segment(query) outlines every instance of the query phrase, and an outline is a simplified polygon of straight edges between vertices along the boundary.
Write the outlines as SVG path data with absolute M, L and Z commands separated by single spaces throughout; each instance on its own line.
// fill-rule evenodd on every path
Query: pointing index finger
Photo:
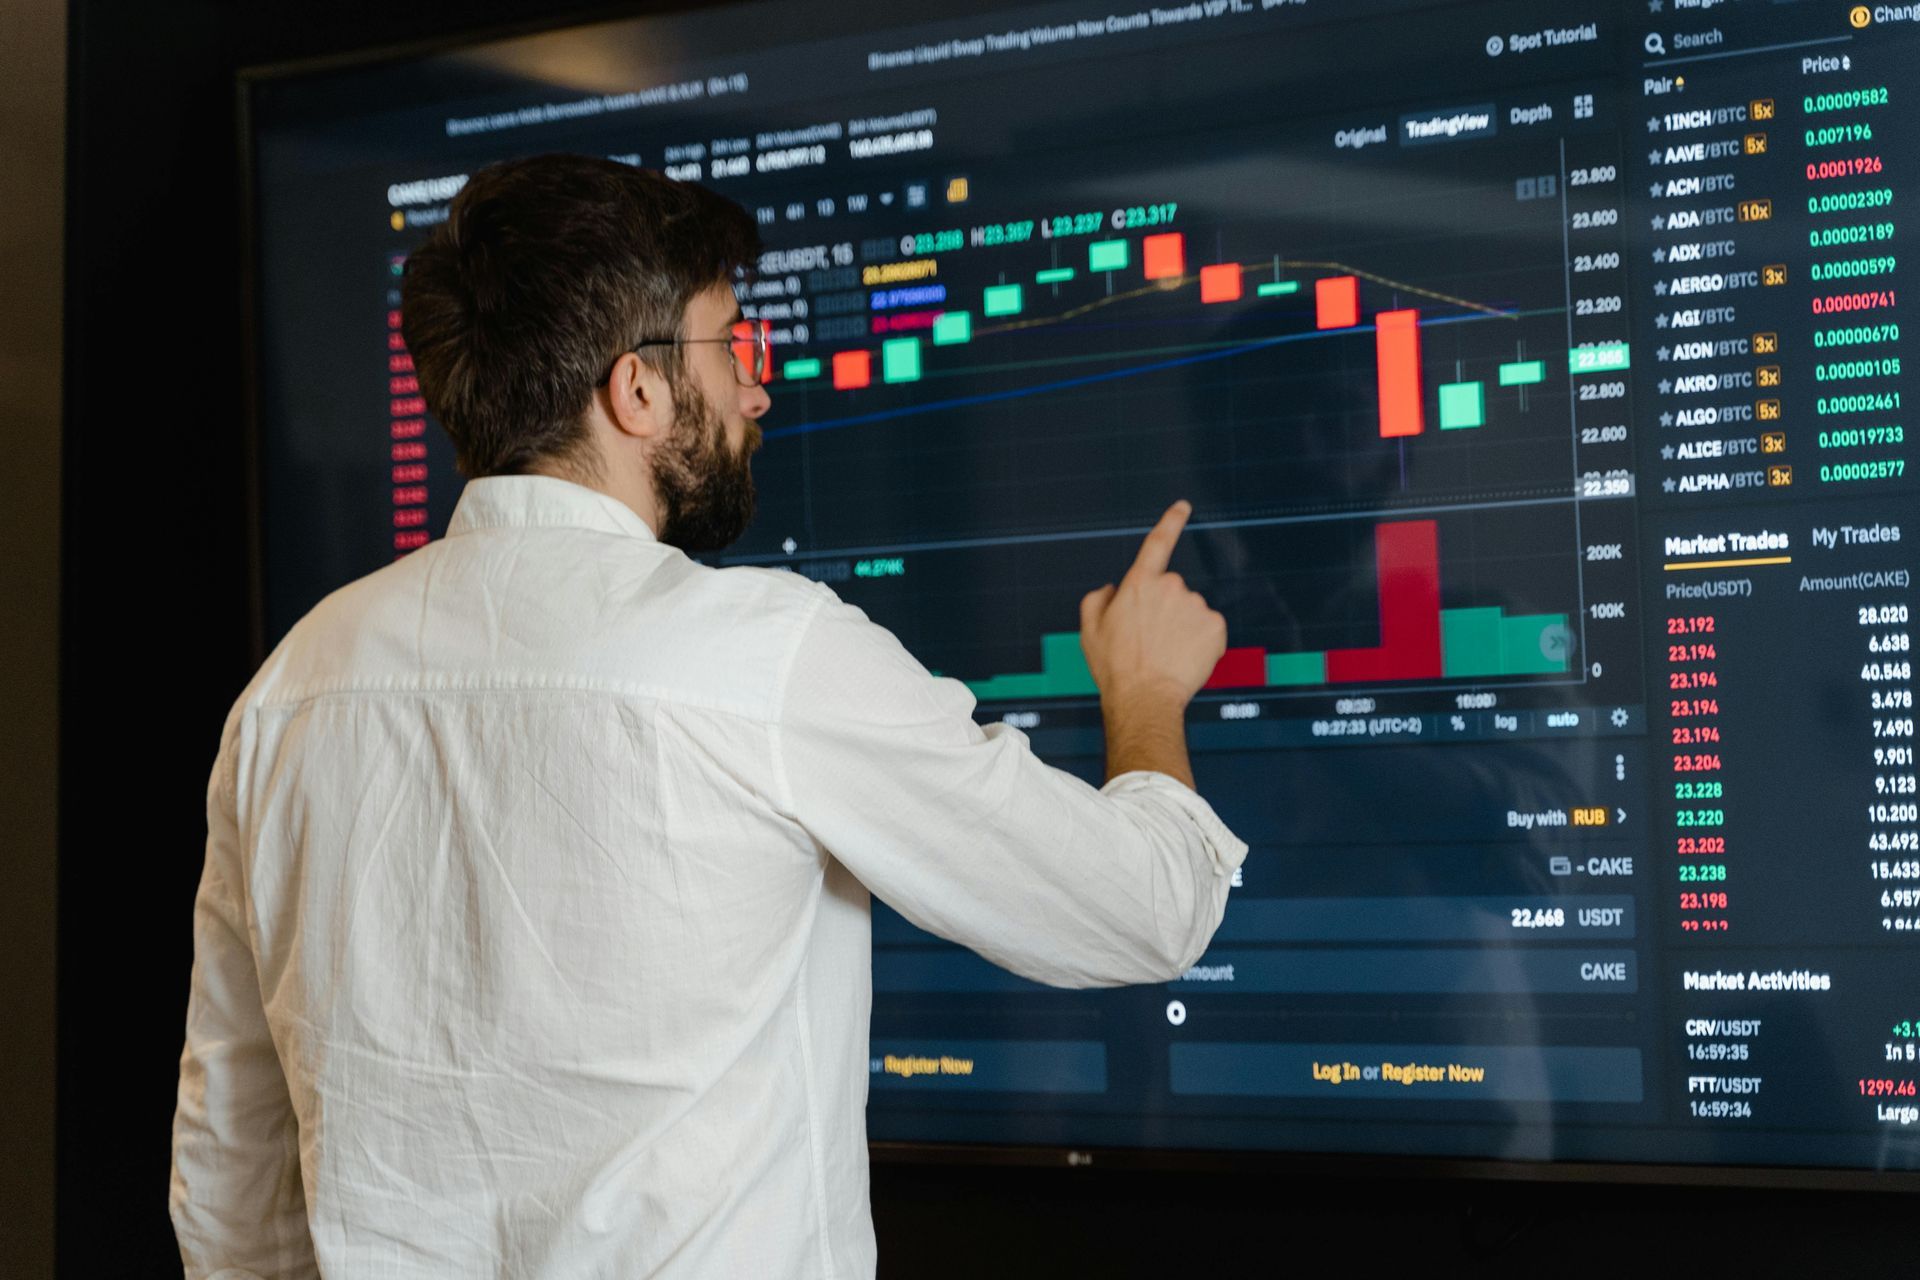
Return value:
M 1170 506 L 1144 540 L 1129 573 L 1133 575 L 1156 575 L 1166 570 L 1176 543 L 1193 510 L 1191 504 L 1183 499 Z

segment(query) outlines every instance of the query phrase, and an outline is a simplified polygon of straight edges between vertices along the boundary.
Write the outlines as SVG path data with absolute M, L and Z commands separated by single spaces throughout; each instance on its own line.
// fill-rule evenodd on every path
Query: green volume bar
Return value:
M 1043 672 L 1058 694 L 1092 694 L 1097 692 L 1097 686 L 1086 660 L 1079 632 L 1045 633 L 1041 639 Z
M 1500 365 L 1498 371 L 1498 381 L 1501 386 L 1529 385 L 1545 381 L 1546 370 L 1544 361 L 1533 360 L 1514 362 Z
M 1009 284 L 988 287 L 983 294 L 983 312 L 985 316 L 992 317 L 1019 314 L 1023 309 L 1023 297 L 1022 286 L 1018 284 Z
M 985 680 L 968 682 L 968 687 L 980 701 L 987 701 L 1051 696 L 1052 691 L 1044 674 L 1014 674 L 993 677 Z
M 1089 272 L 1123 270 L 1128 267 L 1130 259 L 1129 246 L 1127 240 L 1107 240 L 1094 242 L 1089 245 Z
M 820 376 L 822 369 L 821 361 L 816 358 L 787 360 L 782 367 L 782 377 L 789 381 L 798 381 L 810 379 Z
M 1567 619 L 1561 614 L 1529 615 L 1509 618 L 1497 607 L 1446 609 L 1441 614 L 1443 673 L 1445 677 L 1478 677 L 1565 673 L 1567 669 Z
M 978 699 L 990 700 L 1038 697 L 1091 695 L 1097 693 L 1097 686 L 1086 663 L 1078 632 L 1047 633 L 1041 637 L 1042 672 L 1002 675 L 967 683 Z
M 1482 427 L 1485 422 L 1484 384 L 1478 381 L 1443 384 L 1438 388 L 1440 429 L 1445 430 Z
M 1512 675 L 1565 673 L 1568 669 L 1568 630 L 1565 615 L 1528 615 L 1502 619 L 1502 674 Z
M 1059 267 L 1038 271 L 1035 277 L 1035 283 L 1045 285 L 1061 283 L 1073 280 L 1076 273 L 1073 267 Z
M 1449 677 L 1496 676 L 1502 674 L 1502 631 L 1503 611 L 1496 607 L 1445 609 L 1441 614 L 1443 675 Z
M 1327 682 L 1325 652 L 1269 653 L 1266 658 L 1266 674 L 1268 685 L 1275 686 L 1319 685 Z

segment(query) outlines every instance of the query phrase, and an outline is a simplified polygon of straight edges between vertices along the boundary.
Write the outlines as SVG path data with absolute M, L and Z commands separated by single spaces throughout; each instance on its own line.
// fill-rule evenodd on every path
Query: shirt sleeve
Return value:
M 216 764 L 208 796 L 208 838 L 205 863 L 194 907 L 194 959 L 173 1131 L 170 1208 L 187 1280 L 243 1280 L 317 1277 L 299 1162 L 299 1133 L 283 1071 L 269 1033 L 246 923 L 234 798 L 226 769 Z
M 1006 725 L 979 726 L 971 717 L 976 700 L 960 681 L 932 677 L 893 637 L 855 608 L 830 598 L 816 612 L 795 653 L 780 723 L 780 753 L 790 812 L 871 891 L 920 928 L 963 945 L 1021 976 L 1059 987 L 1090 987 L 1172 980 L 1198 959 L 1220 921 L 1232 876 L 1247 850 L 1196 793 L 1167 775 L 1134 771 L 1098 789 L 1035 758 L 1024 734 Z

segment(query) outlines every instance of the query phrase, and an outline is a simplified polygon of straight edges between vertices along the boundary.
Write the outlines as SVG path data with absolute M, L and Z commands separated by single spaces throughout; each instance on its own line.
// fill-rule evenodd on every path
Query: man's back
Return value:
M 864 1276 L 874 1270 L 864 1147 L 870 884 L 916 921 L 1031 976 L 1072 986 L 1167 977 L 1193 959 L 1218 919 L 1227 874 L 1244 850 L 1187 790 L 1140 774 L 1107 797 L 1034 761 L 1017 734 L 974 728 L 962 686 L 929 678 L 883 631 L 795 575 L 701 567 L 660 542 L 618 501 L 556 479 L 499 476 L 470 485 L 448 538 L 332 596 L 290 634 L 234 709 L 210 789 L 208 865 L 196 914 L 198 958 L 176 1133 L 175 1214 L 188 1260 L 290 1275 L 313 1265 L 340 1276 Z M 235 1205 L 274 1225 L 235 1247 Z
M 860 1273 L 870 1265 L 870 1233 L 854 1202 L 824 1193 L 864 1184 L 854 1155 L 866 1077 L 847 1051 L 866 1019 L 864 892 L 838 874 L 806 831 L 778 812 L 774 732 L 780 676 L 821 593 L 790 575 L 712 572 L 654 541 L 620 504 L 554 480 L 488 481 L 518 497 L 559 494 L 558 524 L 524 524 L 513 501 L 469 507 L 454 536 L 331 597 L 292 633 L 242 704 L 228 751 L 263 1003 L 293 1096 L 316 1252 L 329 1273 L 352 1276 L 729 1274 Z M 822 966 L 835 980 L 807 988 Z

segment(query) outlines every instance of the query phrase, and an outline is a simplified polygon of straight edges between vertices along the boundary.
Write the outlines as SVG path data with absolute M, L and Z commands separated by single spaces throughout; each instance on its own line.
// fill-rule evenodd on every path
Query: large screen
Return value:
M 1367 0 L 1072 0 L 1038 7 L 792 2 L 642 17 L 250 82 L 264 634 L 271 643 L 324 593 L 436 538 L 460 492 L 448 446 L 424 408 L 398 324 L 404 262 L 476 167 L 520 153 L 591 152 L 707 184 L 753 211 L 768 247 L 741 301 L 775 327 L 776 365 L 753 531 L 713 563 L 779 567 L 832 585 L 1061 768 L 1100 781 L 1098 700 L 1074 631 L 1081 593 L 1116 576 L 1165 504 L 1187 496 L 1196 512 L 1173 565 L 1229 619 L 1230 648 L 1188 714 L 1198 787 L 1252 847 L 1210 951 L 1169 985 L 1073 993 L 1026 983 L 874 906 L 870 1136 L 1031 1152 L 1336 1153 L 1574 1164 L 1909 1170 L 1920 1163 L 1920 854 L 1912 642 L 1916 475 L 1907 474 L 1898 227 L 1920 199 L 1920 7 L 1815 2 L 1422 4 Z

